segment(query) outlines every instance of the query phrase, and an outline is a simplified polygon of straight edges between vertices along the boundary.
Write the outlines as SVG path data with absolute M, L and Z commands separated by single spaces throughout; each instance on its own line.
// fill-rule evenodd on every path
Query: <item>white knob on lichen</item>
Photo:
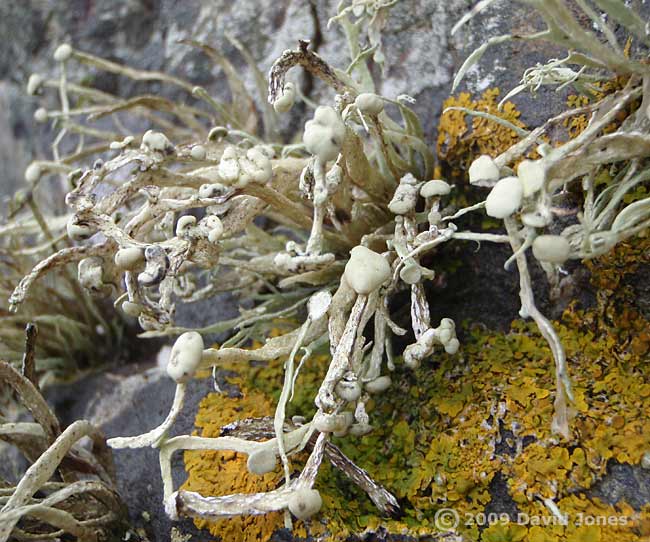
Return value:
M 357 246 L 352 249 L 350 253 L 350 259 L 346 265 L 344 275 L 347 282 L 354 291 L 360 295 L 368 294 L 379 288 L 382 284 L 390 278 L 391 274 L 391 269 L 387 260 L 381 255 L 363 246 Z
M 559 235 L 540 235 L 533 241 L 532 250 L 536 259 L 547 262 L 560 264 L 565 262 L 569 257 L 571 248 L 567 239 Z
M 195 160 L 204 160 L 206 157 L 206 148 L 201 145 L 197 145 L 193 147 L 192 147 L 190 151 L 191 158 Z
M 263 475 L 275 470 L 277 463 L 277 459 L 273 450 L 266 448 L 262 448 L 250 454 L 247 461 L 247 469 L 251 474 Z
M 338 155 L 345 136 L 345 126 L 339 115 L 332 107 L 326 106 L 319 106 L 315 111 L 313 119 L 306 122 L 303 137 L 303 141 L 308 151 L 319 158 L 323 163 L 335 159 Z
M 453 355 L 457 353 L 459 349 L 460 345 L 460 343 L 458 339 L 454 337 L 454 338 L 450 339 L 444 346 L 445 352 L 448 354 Z
M 215 215 L 208 215 L 201 220 L 199 224 L 200 228 L 205 232 L 207 232 L 208 241 L 211 243 L 217 243 L 222 236 L 224 232 L 224 227 L 222 222 L 220 218 Z
M 189 215 L 184 215 L 179 218 L 176 224 L 175 232 L 177 237 L 181 237 L 186 234 L 188 229 L 196 224 L 196 217 Z
M 387 390 L 391 385 L 392 381 L 389 375 L 384 375 L 366 383 L 365 388 L 368 393 L 374 394 L 378 394 L 383 392 Z
M 319 320 L 321 318 L 326 314 L 330 307 L 332 302 L 332 296 L 328 291 L 324 290 L 311 296 L 308 302 L 308 312 L 309 318 L 313 321 Z
M 355 106 L 363 113 L 370 115 L 378 115 L 384 108 L 384 102 L 381 97 L 373 93 L 360 93 L 355 100 Z
M 285 113 L 289 111 L 293 105 L 296 97 L 296 91 L 295 86 L 292 82 L 288 82 L 284 84 L 279 95 L 273 103 L 274 110 L 278 113 Z
M 262 149 L 254 147 L 247 151 L 246 156 L 246 160 L 241 160 L 240 164 L 244 173 L 248 175 L 253 182 L 263 184 L 270 180 L 272 173 L 272 164 L 268 157 Z
M 430 180 L 423 185 L 420 190 L 420 195 L 425 198 L 437 196 L 441 196 L 449 194 L 451 190 L 451 186 L 443 180 Z
M 145 261 L 143 248 L 135 247 L 129 247 L 118 250 L 115 254 L 114 259 L 115 264 L 119 269 L 132 270 L 141 265 Z
M 161 153 L 173 151 L 173 145 L 163 133 L 151 130 L 149 130 L 142 136 L 142 146 L 144 150 L 159 152 Z
M 142 312 L 143 307 L 136 303 L 129 301 L 124 301 L 121 306 L 123 312 L 129 316 L 134 317 L 138 317 Z
M 74 241 L 78 241 L 87 239 L 91 237 L 95 232 L 89 226 L 77 223 L 75 217 L 71 216 L 66 225 L 66 230 L 69 238 Z
M 347 430 L 347 429 L 351 422 L 345 414 L 327 414 L 320 412 L 316 414 L 313 420 L 313 425 L 316 430 L 327 433 Z
M 522 223 L 527 226 L 535 228 L 540 228 L 544 227 L 550 223 L 551 217 L 536 211 L 525 213 L 524 212 L 521 216 Z
M 43 123 L 47 122 L 48 118 L 48 113 L 46 109 L 41 107 L 41 108 L 36 109 L 36 110 L 33 117 L 35 121 L 39 123 Z
M 178 383 L 183 383 L 190 380 L 201 362 L 204 345 L 202 337 L 198 332 L 191 331 L 184 333 L 178 337 L 172 348 L 167 366 L 167 373 L 172 379 Z
M 488 155 L 482 155 L 473 161 L 469 169 L 469 174 L 470 184 L 477 184 L 483 182 L 491 182 L 498 181 L 500 176 L 498 167 L 492 158 Z
M 516 177 L 507 177 L 499 181 L 493 188 L 486 200 L 486 213 L 492 217 L 502 219 L 511 215 L 519 209 L 521 205 L 523 196 L 523 188 L 520 180 Z
M 402 281 L 410 285 L 417 284 L 421 280 L 422 276 L 421 268 L 418 264 L 412 261 L 403 266 L 399 274 Z
M 68 44 L 61 44 L 55 49 L 53 56 L 56 61 L 61 62 L 65 62 L 71 57 L 72 53 L 72 47 Z
M 519 165 L 517 169 L 517 175 L 522 184 L 524 197 L 528 197 L 531 196 L 542 188 L 544 184 L 546 175 L 546 170 L 542 160 L 524 160 Z
M 317 490 L 304 488 L 295 490 L 288 499 L 288 509 L 293 515 L 299 519 L 304 520 L 308 519 L 319 511 L 322 506 L 322 498 Z
M 38 163 L 32 161 L 27 167 L 24 174 L 24 177 L 27 183 L 34 184 L 39 180 L 43 173 L 42 169 Z
M 345 401 L 349 402 L 353 402 L 359 399 L 362 390 L 359 382 L 355 380 L 353 381 L 341 380 L 336 384 L 335 389 L 338 396 Z
M 43 83 L 44 79 L 40 74 L 35 73 L 30 75 L 27 84 L 27 93 L 30 95 L 35 95 L 38 91 Z
M 397 188 L 392 199 L 389 204 L 388 207 L 391 212 L 397 215 L 404 215 L 414 210 L 417 202 L 418 192 L 417 187 L 413 185 L 401 183 Z

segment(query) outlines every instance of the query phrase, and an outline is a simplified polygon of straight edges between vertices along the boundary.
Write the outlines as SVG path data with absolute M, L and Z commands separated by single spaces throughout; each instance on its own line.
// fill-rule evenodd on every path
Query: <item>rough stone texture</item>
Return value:
M 54 74 L 57 67 L 50 56 L 58 44 L 68 40 L 80 49 L 141 68 L 168 71 L 208 88 L 215 96 L 227 97 L 225 76 L 203 56 L 176 41 L 191 36 L 221 49 L 235 64 L 251 92 L 255 93 L 252 72 L 224 35 L 230 32 L 248 48 L 264 73 L 285 48 L 294 48 L 298 38 L 312 39 L 319 53 L 330 63 L 343 69 L 349 63 L 339 30 L 327 31 L 327 20 L 334 12 L 337 0 L 217 0 L 206 2 L 198 0 L 114 0 L 107 2 L 76 0 L 64 1 L 0 2 L 0 161 L 4 166 L 0 193 L 10 195 L 21 182 L 23 170 L 32 159 L 48 156 L 53 129 L 33 123 L 32 115 L 40 99 L 27 96 L 23 88 L 30 73 Z M 490 36 L 510 32 L 529 32 L 540 27 L 520 3 L 499 2 L 465 26 L 453 38 L 448 35 L 452 25 L 474 2 L 470 0 L 403 0 L 392 13 L 383 41 L 387 65 L 380 91 L 392 98 L 405 92 L 418 100 L 414 107 L 432 141 L 442 101 L 449 95 L 453 75 L 469 52 Z M 101 426 L 108 436 L 137 434 L 155 427 L 165 416 L 173 395 L 173 383 L 151 364 L 144 366 L 135 365 L 88 378 L 72 386 L 54 390 L 51 395 L 64 424 L 85 416 Z M 433 319 L 452 316 L 457 321 L 482 315 L 488 327 L 505 328 L 518 309 L 517 275 L 501 269 L 507 253 L 500 247 L 482 247 L 480 257 L 464 249 L 463 272 L 441 279 Z M 135 526 L 143 527 L 152 540 L 167 540 L 170 525 L 163 511 L 157 457 L 153 450 L 120 451 L 115 454 L 121 491 L 129 506 Z M 492 48 L 468 74 L 460 89 L 476 94 L 496 84 L 505 92 L 517 84 L 525 67 L 563 53 L 551 47 L 519 42 Z M 593 492 L 610 503 L 623 496 L 635 502 L 650 502 L 648 473 L 616 464 Z M 564 99 L 542 88 L 535 99 L 524 93 L 514 99 L 529 127 L 541 123 Z M 153 84 L 145 87 L 114 76 L 90 72 L 95 87 L 124 96 L 144 90 L 173 94 L 185 100 L 184 94 Z M 179 324 L 206 325 L 235 306 L 225 303 L 179 309 Z M 188 405 L 173 432 L 190 433 L 197 403 L 209 389 L 208 380 L 191 384 Z M 513 510 L 502 480 L 496 480 L 491 511 Z M 312 86 L 297 70 L 290 75 L 317 101 L 332 96 L 320 83 Z M 298 106 L 283 127 L 285 136 L 296 129 L 307 112 Z M 175 462 L 176 484 L 184 478 L 180 453 Z M 542 308 L 550 313 L 558 309 L 542 298 Z M 647 300 L 647 284 L 638 286 Z M 191 522 L 184 522 L 182 530 L 191 529 Z
M 48 396 L 64 427 L 80 417 L 87 419 L 101 428 L 107 437 L 137 435 L 155 428 L 164 420 L 169 411 L 175 391 L 175 384 L 166 375 L 162 367 L 147 365 L 131 365 L 118 370 L 112 370 L 86 378 L 71 385 L 58 387 L 49 391 Z M 172 523 L 165 514 L 162 500 L 162 488 L 157 451 L 150 448 L 117 450 L 113 453 L 118 477 L 118 490 L 128 506 L 134 531 L 142 528 L 150 540 L 168 540 Z M 211 390 L 211 379 L 190 382 L 185 407 L 170 433 L 171 436 L 191 433 L 199 401 Z M 172 463 L 175 488 L 184 482 L 186 476 L 183 466 L 182 451 L 174 456 Z M 208 534 L 198 532 L 190 520 L 184 520 L 176 525 L 185 533 L 193 533 L 197 542 L 211 539 Z M 160 358 L 165 360 L 168 348 L 161 351 Z

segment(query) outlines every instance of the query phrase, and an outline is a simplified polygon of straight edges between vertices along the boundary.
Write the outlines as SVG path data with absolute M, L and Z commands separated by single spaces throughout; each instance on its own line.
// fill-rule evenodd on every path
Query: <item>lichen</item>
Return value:
M 438 127 L 437 150 L 439 159 L 446 162 L 455 177 L 468 168 L 473 159 L 481 155 L 496 156 L 509 148 L 519 140 L 517 134 L 512 130 L 494 121 L 476 116 L 468 122 L 466 113 L 456 110 L 444 110 L 454 107 L 460 107 L 475 111 L 489 113 L 507 121 L 521 128 L 527 127 L 520 119 L 521 113 L 512 102 L 507 102 L 499 109 L 500 88 L 489 88 L 479 97 L 474 100 L 469 92 L 463 92 L 456 96 L 451 96 L 444 101 Z
M 370 501 L 335 469 L 324 466 L 316 485 L 323 496 L 323 524 L 315 520 L 309 528 L 329 540 L 345 540 L 349 534 L 382 528 L 392 533 L 420 536 L 436 534 L 435 512 L 442 508 L 454 507 L 462 520 L 486 511 L 492 500 L 491 484 L 497 474 L 508 481 L 508 492 L 520 512 L 531 518 L 552 516 L 540 498 L 551 498 L 570 519 L 568 526 L 507 523 L 490 525 L 462 524 L 458 530 L 470 540 L 495 541 L 523 540 L 573 542 L 603 540 L 642 541 L 650 532 L 650 506 L 636 511 L 623 501 L 611 506 L 587 495 L 586 491 L 605 475 L 610 461 L 638 465 L 644 452 L 650 450 L 650 422 L 645 415 L 650 407 L 649 322 L 631 307 L 633 292 L 627 282 L 640 266 L 650 262 L 650 238 L 619 245 L 613 252 L 589 263 L 592 287 L 598 294 L 595 305 L 584 309 L 572 304 L 555 323 L 567 350 L 574 387 L 576 416 L 571 440 L 559 441 L 551 432 L 553 373 L 548 347 L 532 325 L 516 320 L 507 334 L 496 333 L 470 323 L 460 359 L 449 356 L 437 362 L 424 364 L 414 374 L 399 363 L 392 375 L 394 388 L 366 405 L 375 430 L 360 439 L 334 439 L 345 454 L 396 495 L 404 507 L 401 519 L 381 518 Z M 249 390 L 241 400 L 212 395 L 202 402 L 196 426 L 213 433 L 233 419 L 270 414 L 283 375 L 282 361 L 275 360 L 246 369 L 229 366 L 240 372 L 242 389 Z M 223 477 L 217 462 L 197 460 L 196 452 L 185 452 L 191 488 L 205 477 L 212 480 L 210 487 L 202 486 L 205 495 L 253 488 L 243 459 L 226 461 L 230 473 Z M 293 405 L 295 412 L 307 413 L 314 409 L 310 400 L 330 359 L 324 354 L 312 357 L 302 370 Z M 574 525 L 573 519 L 588 518 L 625 518 L 625 525 Z M 249 540 L 259 539 L 272 526 L 258 519 L 246 524 Z M 223 535 L 224 527 L 217 531 L 213 524 L 211 533 Z M 267 480 L 278 482 L 278 471 Z
M 249 473 L 246 467 L 246 456 L 229 451 L 184 451 L 184 462 L 188 477 L 182 488 L 189 491 L 195 491 L 207 496 L 214 496 L 233 493 L 264 491 L 272 489 L 280 483 L 282 477 L 279 471 L 260 476 Z M 240 396 L 230 397 L 224 394 L 212 393 L 205 396 L 200 403 L 195 422 L 197 429 L 194 434 L 206 437 L 218 437 L 223 426 L 241 417 L 242 413 L 248 417 L 261 417 L 273 415 L 273 404 L 265 394 L 243 388 Z M 202 519 L 194 519 L 196 527 L 208 529 L 212 535 L 217 536 L 224 540 L 235 542 L 250 542 L 268 540 L 273 532 L 282 527 L 282 516 L 279 512 L 256 516 L 241 516 L 212 522 Z

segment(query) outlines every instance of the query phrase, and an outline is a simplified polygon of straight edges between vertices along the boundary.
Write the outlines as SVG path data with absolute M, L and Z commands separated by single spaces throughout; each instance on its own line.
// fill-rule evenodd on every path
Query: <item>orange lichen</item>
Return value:
M 519 120 L 520 113 L 512 102 L 506 102 L 500 110 L 498 104 L 499 88 L 493 88 L 485 91 L 480 98 L 474 100 L 469 93 L 460 93 L 457 97 L 451 96 L 443 104 L 443 109 L 438 128 L 437 148 L 439 159 L 447 164 L 451 168 L 453 176 L 465 171 L 473 159 L 482 154 L 486 154 L 494 157 L 503 152 L 519 140 L 519 136 L 512 130 L 494 121 L 485 118 L 468 116 L 466 112 L 454 110 L 444 111 L 451 107 L 461 107 L 475 111 L 484 112 L 503 119 L 520 128 L 525 128 L 524 123 Z
M 274 489 L 282 480 L 282 475 L 279 469 L 275 472 L 260 476 L 249 473 L 246 467 L 246 456 L 232 452 L 186 451 L 183 456 L 188 477 L 181 489 L 197 492 L 205 496 L 224 495 L 234 493 L 250 493 Z M 195 423 L 199 431 L 194 433 L 204 437 L 216 437 L 220 435 L 221 427 L 242 417 L 242 412 L 247 417 L 259 417 L 272 415 L 273 407 L 268 398 L 260 393 L 244 391 L 242 397 L 230 398 L 224 394 L 210 393 L 201 401 Z M 268 540 L 273 532 L 283 526 L 282 515 L 278 512 L 260 516 L 243 516 L 211 522 L 198 519 L 194 521 L 198 528 L 207 528 L 212 534 L 230 542 L 251 542 Z

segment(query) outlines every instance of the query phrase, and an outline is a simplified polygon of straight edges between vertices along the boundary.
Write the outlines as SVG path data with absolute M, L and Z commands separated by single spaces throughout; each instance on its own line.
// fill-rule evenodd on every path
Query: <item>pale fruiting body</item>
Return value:
M 128 270 L 134 269 L 141 265 L 144 261 L 144 251 L 138 247 L 129 247 L 118 250 L 115 255 L 114 260 L 116 266 L 121 269 Z
M 558 235 L 540 235 L 533 240 L 532 251 L 536 259 L 547 262 L 560 264 L 566 261 L 570 254 L 570 244 L 566 238 Z
M 318 413 L 313 420 L 314 427 L 321 432 L 334 432 L 346 430 L 349 424 L 348 418 L 343 414 L 332 414 Z
M 365 388 L 369 393 L 374 394 L 378 394 L 383 392 L 387 390 L 391 386 L 392 382 L 390 376 L 384 375 L 366 383 Z
M 48 118 L 48 113 L 46 109 L 41 107 L 37 109 L 34 113 L 34 120 L 39 123 L 43 123 L 47 122 Z
M 167 152 L 173 149 L 173 146 L 167 137 L 163 133 L 149 130 L 142 136 L 142 145 L 145 150 L 148 150 L 162 153 Z
M 355 106 L 363 113 L 370 115 L 378 115 L 384 108 L 384 103 L 380 96 L 373 93 L 360 93 L 355 100 Z
M 71 57 L 72 53 L 72 47 L 68 44 L 60 44 L 56 49 L 53 55 L 54 59 L 59 62 L 65 62 Z
M 395 214 L 402 215 L 414 210 L 417 202 L 418 190 L 416 186 L 408 182 L 403 181 L 398 186 L 391 201 L 388 206 L 390 211 Z
M 457 353 L 459 349 L 460 345 L 458 339 L 454 337 L 454 338 L 450 339 L 444 346 L 445 352 L 448 354 L 453 355 Z
M 421 280 L 422 276 L 421 267 L 415 263 L 408 263 L 404 265 L 400 271 L 400 276 L 401 280 L 407 284 L 411 285 L 416 284 Z
M 35 95 L 40 88 L 44 80 L 40 74 L 35 73 L 30 75 L 27 85 L 27 93 L 30 95 Z
M 335 390 L 338 396 L 345 401 L 352 402 L 358 400 L 361 395 L 362 388 L 358 381 L 354 381 L 340 380 L 336 385 Z
M 544 227 L 550 223 L 550 217 L 542 214 L 538 212 L 534 211 L 534 212 L 523 213 L 521 216 L 522 223 L 527 226 L 535 228 L 540 228 Z
M 546 174 L 544 165 L 541 160 L 524 160 L 519 165 L 517 169 L 517 175 L 522 184 L 524 197 L 529 197 L 541 189 L 544 185 Z
M 72 216 L 68 221 L 66 225 L 66 230 L 69 238 L 74 241 L 79 241 L 87 239 L 93 235 L 94 231 L 90 227 L 86 225 L 78 224 Z
M 192 148 L 190 152 L 191 157 L 195 160 L 204 160 L 206 157 L 206 148 L 201 145 L 197 145 L 193 147 Z
M 350 253 L 350 259 L 346 265 L 344 274 L 347 282 L 358 295 L 366 295 L 377 289 L 386 281 L 391 277 L 391 269 L 387 260 L 381 255 L 363 246 L 357 246 L 352 249 Z
M 326 106 L 319 106 L 316 110 L 313 119 L 306 122 L 303 137 L 303 141 L 308 151 L 319 158 L 323 162 L 334 160 L 338 155 L 345 136 L 345 126 L 339 115 L 332 107 Z
M 273 103 L 274 110 L 278 113 L 285 113 L 289 111 L 293 105 L 296 97 L 296 92 L 295 85 L 290 82 L 286 82 L 283 87 L 280 94 Z
M 304 488 L 295 490 L 289 498 L 288 503 L 288 509 L 293 515 L 299 519 L 304 520 L 308 519 L 317 513 L 320 509 L 322 505 L 322 499 L 319 492 L 317 490 Z
M 40 178 L 43 172 L 39 164 L 35 162 L 31 162 L 28 166 L 25 171 L 24 175 L 25 179 L 28 183 L 33 184 L 37 182 Z
M 443 180 L 439 180 L 431 180 L 427 182 L 421 187 L 420 191 L 420 195 L 425 198 L 437 196 L 441 196 L 449 194 L 451 190 L 451 186 Z
M 507 177 L 499 181 L 493 188 L 486 200 L 486 213 L 492 217 L 502 219 L 511 215 L 517 211 L 521 206 L 523 195 L 523 188 L 520 180 L 516 177 Z
M 196 224 L 196 217 L 189 215 L 184 215 L 178 219 L 176 226 L 176 231 L 175 229 L 176 236 L 180 237 L 187 233 L 188 229 Z
M 172 379 L 178 383 L 183 383 L 190 380 L 201 362 L 204 345 L 202 337 L 198 332 L 191 331 L 184 333 L 178 337 L 172 348 L 167 366 L 167 373 Z
M 250 473 L 260 475 L 266 474 L 275 470 L 277 463 L 276 454 L 270 449 L 263 448 L 250 454 L 247 461 L 247 468 Z
M 473 161 L 469 169 L 469 179 L 471 184 L 477 184 L 483 182 L 495 182 L 499 180 L 499 168 L 491 157 L 487 155 L 482 155 Z

